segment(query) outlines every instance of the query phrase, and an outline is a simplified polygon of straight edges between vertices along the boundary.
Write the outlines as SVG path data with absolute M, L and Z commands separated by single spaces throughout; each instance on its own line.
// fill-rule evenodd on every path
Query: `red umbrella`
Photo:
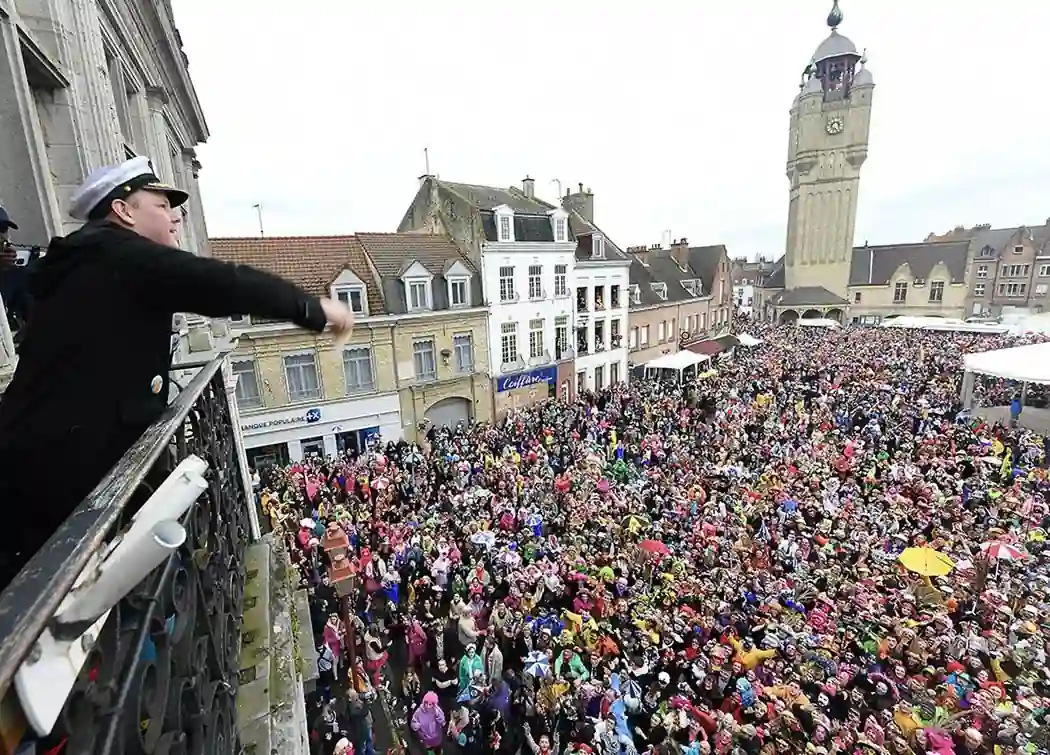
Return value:
M 1006 542 L 998 541 L 990 541 L 981 545 L 981 549 L 990 560 L 1022 560 L 1025 556 L 1025 552 L 1019 548 Z
M 663 543 L 656 540 L 649 539 L 641 541 L 638 545 L 638 547 L 645 551 L 655 554 L 668 555 L 670 552 L 669 548 Z

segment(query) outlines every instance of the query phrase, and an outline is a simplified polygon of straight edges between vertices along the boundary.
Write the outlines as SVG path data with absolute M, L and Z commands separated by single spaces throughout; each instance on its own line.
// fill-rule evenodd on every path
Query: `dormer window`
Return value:
M 563 217 L 555 218 L 554 227 L 555 242 L 562 242 L 566 241 L 567 233 L 567 219 Z
M 465 277 L 459 277 L 448 279 L 448 287 L 449 303 L 450 307 L 464 307 L 469 305 L 469 278 Z
M 640 294 L 640 287 L 636 284 L 632 284 L 630 291 L 631 299 L 631 303 L 636 305 L 641 303 Z
M 667 290 L 666 283 L 660 282 L 652 283 L 651 286 L 652 291 L 662 300 L 666 300 L 667 296 Z
M 360 286 L 343 286 L 333 287 L 334 298 L 347 306 L 356 314 L 368 316 L 367 302 L 365 290 L 363 285 Z
M 356 314 L 363 316 L 369 316 L 367 293 L 367 288 L 363 280 L 350 269 L 344 269 L 330 284 L 329 297 L 341 302 L 347 306 Z
M 433 274 L 417 261 L 413 260 L 404 267 L 401 276 L 401 280 L 404 285 L 406 311 L 412 312 L 429 310 L 433 308 Z
M 431 309 L 430 294 L 430 289 L 431 281 L 424 278 L 406 279 L 407 305 L 409 311 L 414 311 L 427 310 Z
M 494 209 L 494 213 L 496 222 L 497 240 L 500 242 L 512 242 L 515 240 L 514 235 L 513 211 L 508 205 L 502 205 Z
M 592 253 L 591 255 L 593 259 L 604 259 L 605 255 L 604 243 L 604 239 L 600 234 L 595 234 L 592 238 Z

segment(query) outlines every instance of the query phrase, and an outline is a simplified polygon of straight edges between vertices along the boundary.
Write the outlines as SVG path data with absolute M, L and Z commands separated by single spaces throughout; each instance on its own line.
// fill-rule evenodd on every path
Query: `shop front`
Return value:
M 399 440 L 402 436 L 399 400 L 396 393 L 340 402 L 322 404 L 312 407 L 246 414 L 241 415 L 241 431 L 250 467 L 258 468 L 286 464 L 311 457 L 324 457 L 360 453 L 377 440 Z
M 551 365 L 533 370 L 500 377 L 495 380 L 494 408 L 497 416 L 503 416 L 513 409 L 538 403 L 557 394 L 558 386 L 558 366 Z

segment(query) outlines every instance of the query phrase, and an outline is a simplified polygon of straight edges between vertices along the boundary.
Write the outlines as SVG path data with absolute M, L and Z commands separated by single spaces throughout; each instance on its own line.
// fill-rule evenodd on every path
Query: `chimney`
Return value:
M 535 199 L 535 180 L 527 175 L 522 182 L 522 190 L 526 197 L 530 199 Z
M 634 246 L 628 247 L 627 252 L 636 258 L 644 265 L 648 265 L 649 249 L 644 245 L 640 245 L 638 246 Z
M 589 223 L 594 223 L 594 208 L 593 193 L 588 189 L 585 190 L 583 184 L 579 182 L 578 187 L 578 192 L 574 193 L 567 193 L 562 202 L 563 208 L 569 211 L 575 211 Z
M 679 240 L 672 243 L 671 248 L 671 253 L 673 258 L 678 265 L 685 270 L 689 270 L 688 257 L 688 252 L 689 248 L 687 238 L 684 237 Z

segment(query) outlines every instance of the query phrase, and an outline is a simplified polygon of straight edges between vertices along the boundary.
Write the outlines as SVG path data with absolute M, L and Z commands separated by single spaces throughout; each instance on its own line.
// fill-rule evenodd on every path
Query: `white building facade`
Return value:
M 494 405 L 497 414 L 571 390 L 574 321 L 572 301 L 576 262 L 576 242 L 571 239 L 567 212 L 560 208 L 551 208 L 547 214 L 552 241 L 519 240 L 514 232 L 524 225 L 516 222 L 514 210 L 505 204 L 493 209 L 496 239 L 482 242 L 481 263 L 485 300 L 489 309 L 489 347 Z
M 601 233 L 591 234 L 589 253 L 585 248 L 578 253 L 573 300 L 576 326 L 574 344 L 576 350 L 575 379 L 577 392 L 584 390 L 601 390 L 615 383 L 628 380 L 628 310 L 630 302 L 630 260 L 609 245 Z M 580 260 L 580 255 L 588 257 Z

